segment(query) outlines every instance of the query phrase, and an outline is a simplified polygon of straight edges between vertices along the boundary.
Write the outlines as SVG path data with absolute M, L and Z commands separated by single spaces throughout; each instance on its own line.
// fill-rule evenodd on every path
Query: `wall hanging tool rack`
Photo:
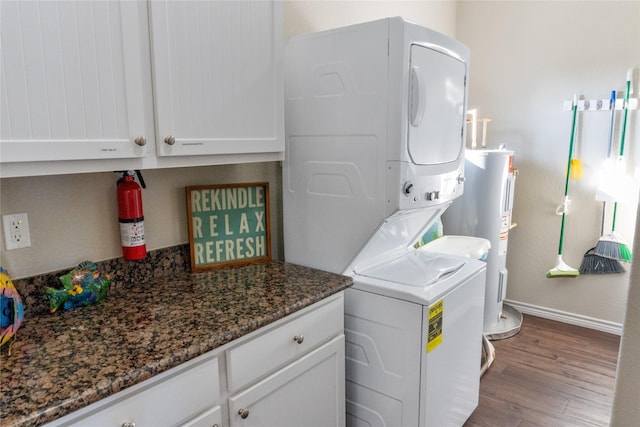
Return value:
M 610 111 L 610 99 L 593 99 L 591 100 L 577 100 L 577 111 Z M 630 98 L 629 101 L 628 110 L 637 110 L 639 102 L 638 98 Z M 620 99 L 616 99 L 614 106 L 615 110 L 624 110 L 625 99 Z M 573 100 L 565 100 L 562 108 L 566 111 L 571 111 L 573 107 Z

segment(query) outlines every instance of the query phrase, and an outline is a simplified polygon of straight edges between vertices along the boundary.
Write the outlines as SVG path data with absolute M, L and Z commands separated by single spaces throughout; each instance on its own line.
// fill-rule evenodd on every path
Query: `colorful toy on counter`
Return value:
M 14 337 L 23 320 L 24 314 L 24 307 L 20 297 L 7 271 L 0 265 L 0 347 Z
M 66 310 L 77 307 L 90 305 L 101 301 L 107 294 L 111 280 L 110 276 L 99 271 L 96 264 L 90 261 L 84 261 L 67 274 L 60 277 L 59 279 L 64 289 L 45 288 L 45 293 L 49 300 L 50 304 L 50 310 L 53 314 L 61 305 Z

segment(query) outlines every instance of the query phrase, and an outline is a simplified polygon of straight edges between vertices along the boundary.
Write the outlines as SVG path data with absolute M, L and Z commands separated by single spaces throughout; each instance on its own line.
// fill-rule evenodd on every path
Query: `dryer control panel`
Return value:
M 464 165 L 462 162 L 457 169 L 452 170 L 438 174 L 433 174 L 433 167 L 429 167 L 429 175 L 421 175 L 421 166 L 403 162 L 389 162 L 387 166 L 387 212 L 391 213 L 396 211 L 434 206 L 449 202 L 463 194 L 464 182 Z

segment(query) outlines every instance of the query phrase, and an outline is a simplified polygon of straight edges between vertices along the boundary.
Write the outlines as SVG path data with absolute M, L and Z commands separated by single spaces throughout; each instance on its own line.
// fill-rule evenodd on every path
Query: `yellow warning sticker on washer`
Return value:
M 442 343 L 443 325 L 443 300 L 441 300 L 429 307 L 428 327 L 427 352 L 428 354 L 430 352 Z

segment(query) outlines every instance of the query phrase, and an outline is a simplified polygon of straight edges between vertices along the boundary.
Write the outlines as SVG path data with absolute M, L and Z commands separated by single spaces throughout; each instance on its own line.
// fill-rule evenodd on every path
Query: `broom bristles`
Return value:
M 597 243 L 593 251 L 595 255 L 611 259 L 620 260 L 620 245 L 616 242 L 610 240 L 606 240 L 600 239 Z
M 614 233 L 612 233 L 601 237 L 593 250 L 594 254 L 603 257 L 619 261 L 630 262 L 632 257 L 631 251 L 626 243 L 618 236 Z
M 621 260 L 630 263 L 632 258 L 632 253 L 628 245 L 624 244 L 620 244 L 620 256 Z
M 579 271 L 582 274 L 613 274 L 622 273 L 626 271 L 622 264 L 617 260 L 599 256 L 594 253 L 594 247 L 585 254 L 581 265 Z

